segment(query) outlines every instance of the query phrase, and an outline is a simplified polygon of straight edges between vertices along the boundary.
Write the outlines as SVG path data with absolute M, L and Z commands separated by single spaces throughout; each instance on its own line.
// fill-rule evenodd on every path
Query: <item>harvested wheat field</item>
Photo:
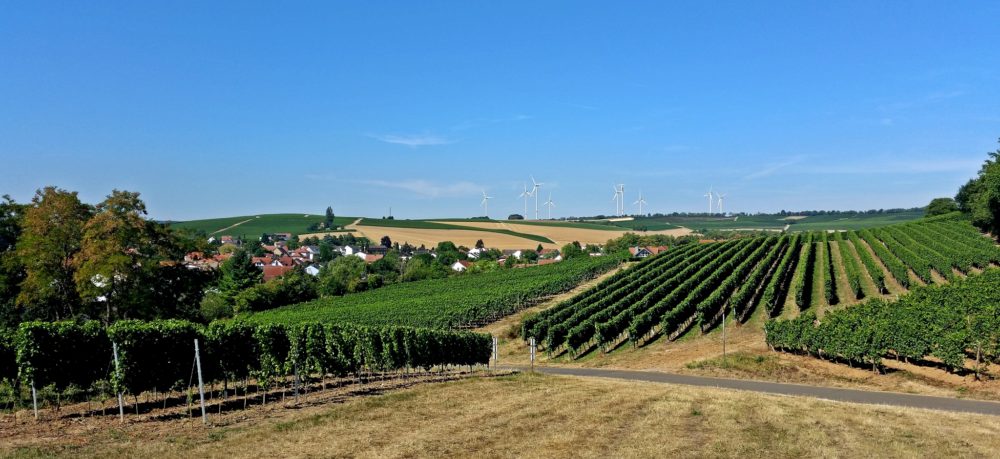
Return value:
M 476 230 L 472 228 L 465 230 L 406 228 L 363 226 L 352 226 L 348 227 L 353 229 L 356 236 L 362 236 L 374 241 L 378 241 L 384 236 L 389 236 L 393 242 L 408 243 L 414 246 L 421 246 L 432 247 L 443 241 L 450 241 L 459 246 L 474 247 L 478 240 L 482 239 L 487 247 L 501 249 L 535 249 L 539 243 L 545 248 L 559 248 L 557 244 L 539 242 L 517 236 Z
M 612 239 L 634 231 L 624 230 L 599 230 L 566 226 L 556 226 L 521 224 L 510 222 L 477 222 L 457 221 L 431 222 L 469 229 L 446 229 L 359 225 L 360 219 L 344 228 L 353 231 L 354 235 L 376 241 L 387 235 L 392 241 L 414 245 L 434 246 L 443 241 L 449 241 L 461 246 L 473 247 L 478 240 L 483 240 L 487 247 L 501 249 L 534 249 L 540 244 L 545 248 L 559 248 L 568 243 L 575 241 L 585 244 L 603 244 Z M 658 234 L 677 236 L 691 234 L 692 230 L 685 228 L 644 232 L 645 235 Z M 511 234 L 505 234 L 485 230 L 504 230 L 548 238 L 553 243 L 541 242 Z M 342 234 L 340 233 L 310 233 L 300 235 L 301 238 L 316 236 L 321 237 L 327 234 Z
M 610 239 L 617 238 L 627 233 L 635 233 L 637 232 L 624 229 L 617 231 L 599 230 L 566 226 L 557 226 L 520 224 L 515 222 L 448 222 L 451 224 L 478 228 L 508 230 L 533 234 L 546 237 L 552 240 L 559 246 L 576 241 L 582 244 L 603 244 Z M 675 236 L 683 236 L 691 233 L 691 229 L 683 228 L 644 232 L 640 234 L 648 235 L 659 234 Z
M 3 453 L 31 457 L 59 453 L 76 457 L 555 457 L 846 457 L 918 457 L 993 456 L 1000 448 L 1000 419 L 987 416 L 870 406 L 724 390 L 608 380 L 526 374 L 493 378 L 476 378 L 455 382 L 423 385 L 389 394 L 298 410 L 287 410 L 286 415 L 223 428 L 159 428 L 155 435 L 143 435 L 142 426 L 131 426 L 127 432 L 112 430 L 94 432 L 86 442 L 61 439 Z

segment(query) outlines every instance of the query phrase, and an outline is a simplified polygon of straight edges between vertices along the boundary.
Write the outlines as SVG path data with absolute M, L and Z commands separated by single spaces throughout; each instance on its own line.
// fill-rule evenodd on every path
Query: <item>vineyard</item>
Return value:
M 297 391 L 301 381 L 316 378 L 371 375 L 448 366 L 470 366 L 488 363 L 492 344 L 490 336 L 471 332 L 392 327 L 369 327 L 316 322 L 291 325 L 263 324 L 245 321 L 218 321 L 205 326 L 178 320 L 149 321 L 119 321 L 107 328 L 96 322 L 27 322 L 0 343 L 0 380 L 14 381 L 21 389 L 30 387 L 32 394 L 43 387 L 57 397 L 66 396 L 106 399 L 118 394 L 130 394 L 137 398 L 139 394 L 187 390 L 194 382 L 195 339 L 201 343 L 199 369 L 207 383 L 222 382 L 225 388 L 232 382 L 243 382 L 245 398 L 248 382 L 253 379 L 266 404 L 267 390 L 293 380 Z
M 488 335 L 448 329 L 467 328 L 514 312 L 548 295 L 562 292 L 623 263 L 623 256 L 590 257 L 544 266 L 400 284 L 373 291 L 276 309 L 236 320 L 215 321 L 206 326 L 179 320 L 149 321 L 120 321 L 106 327 L 97 322 L 26 322 L 13 332 L 0 333 L 0 383 L 0 398 L 17 404 L 26 390 L 42 392 L 55 399 L 107 399 L 117 394 L 165 393 L 186 390 L 194 383 L 194 341 L 200 341 L 200 366 L 208 385 L 243 382 L 244 390 L 252 379 L 265 403 L 269 388 L 295 384 L 297 394 L 301 381 L 319 378 L 388 374 L 401 371 L 487 364 L 493 343 Z
M 861 231 L 796 233 L 676 247 L 606 279 L 592 289 L 522 321 L 522 337 L 536 337 L 551 354 L 566 353 L 574 358 L 594 349 L 609 351 L 627 342 L 637 347 L 661 336 L 673 340 L 695 327 L 705 333 L 719 324 L 724 312 L 742 323 L 760 309 L 768 317 L 777 317 L 787 310 L 789 316 L 822 306 L 813 316 L 835 310 L 834 306 L 854 304 L 865 298 L 876 298 L 888 295 L 887 277 L 904 288 L 926 284 L 954 282 L 1000 262 L 1000 250 L 966 221 L 949 216 Z
M 1000 270 L 991 270 L 944 285 L 917 287 L 894 303 L 877 298 L 852 307 L 829 313 L 819 321 L 814 313 L 808 312 L 793 319 L 769 321 L 765 326 L 767 343 L 775 349 L 806 354 L 850 364 L 871 365 L 876 371 L 884 357 L 926 362 L 931 357 L 941 362 L 950 372 L 961 373 L 968 371 L 966 359 L 973 360 L 971 371 L 977 375 L 985 369 L 986 363 L 996 361 L 1000 352 Z
M 595 277 L 620 265 L 625 258 L 616 255 L 568 260 L 550 265 L 494 271 L 475 275 L 397 284 L 362 293 L 322 299 L 275 309 L 253 315 L 249 318 L 255 322 L 292 324 L 307 321 L 314 321 L 371 325 L 398 325 L 435 328 L 470 328 L 489 323 L 533 304 L 543 297 L 569 290 L 585 280 Z

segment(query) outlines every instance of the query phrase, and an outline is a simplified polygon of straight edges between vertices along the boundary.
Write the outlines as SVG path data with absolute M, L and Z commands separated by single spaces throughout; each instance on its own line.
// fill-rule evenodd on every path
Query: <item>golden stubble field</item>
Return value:
M 460 246 L 474 247 L 478 240 L 482 239 L 487 247 L 501 249 L 535 249 L 539 242 L 517 236 L 484 231 L 480 229 L 500 229 L 542 236 L 554 241 L 554 243 L 540 243 L 545 248 L 559 248 L 568 243 L 575 241 L 585 244 L 603 244 L 610 239 L 616 238 L 633 231 L 615 231 L 597 230 L 567 226 L 553 226 L 531 225 L 503 222 L 440 222 L 469 228 L 468 230 L 450 229 L 428 229 L 381 227 L 359 225 L 355 222 L 345 228 L 353 230 L 355 235 L 377 241 L 388 235 L 393 242 L 406 243 L 416 246 L 431 247 L 442 241 L 450 241 Z M 646 232 L 641 234 L 660 234 L 676 236 L 691 234 L 691 230 L 684 228 Z M 301 239 L 312 236 L 322 237 L 325 233 L 300 234 Z

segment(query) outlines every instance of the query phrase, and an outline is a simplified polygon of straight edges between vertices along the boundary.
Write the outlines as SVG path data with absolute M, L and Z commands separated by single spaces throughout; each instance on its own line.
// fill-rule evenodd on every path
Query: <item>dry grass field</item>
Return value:
M 224 427 L 203 428 L 192 422 L 142 423 L 91 432 L 85 439 L 67 436 L 20 447 L 0 446 L 1 455 L 16 457 L 66 456 L 92 457 L 554 457 L 990 457 L 1000 450 L 1000 420 L 996 417 L 861 405 L 715 389 L 608 380 L 524 374 L 421 385 L 383 395 L 350 399 L 345 402 L 283 410 L 265 417 L 255 417 Z
M 624 230 L 618 231 L 597 230 L 567 226 L 548 226 L 520 224 L 515 222 L 448 222 L 457 225 L 478 228 L 501 229 L 534 234 L 546 237 L 552 240 L 559 246 L 576 241 L 585 244 L 591 243 L 602 244 L 609 240 L 633 231 Z M 678 236 L 690 234 L 691 230 L 684 228 L 678 228 L 669 230 L 651 231 L 641 234 L 660 234 Z M 485 238 L 483 242 L 488 242 Z
M 506 230 L 546 237 L 555 243 L 540 243 L 545 248 L 559 248 L 568 243 L 575 241 L 585 244 L 603 244 L 609 240 L 633 231 L 619 231 L 597 230 L 567 226 L 529 225 L 504 222 L 477 222 L 455 221 L 440 222 L 455 226 L 469 227 L 469 230 L 412 228 L 358 225 L 356 221 L 344 228 L 351 230 L 357 236 L 362 236 L 378 242 L 383 236 L 389 236 L 392 241 L 402 243 L 407 242 L 412 245 L 431 247 L 442 241 L 450 241 L 460 246 L 473 247 L 478 240 L 483 240 L 487 247 L 501 249 L 535 249 L 539 242 L 511 235 L 479 230 L 492 229 Z M 688 235 L 692 231 L 684 227 L 669 230 L 651 231 L 642 234 L 663 234 L 677 236 Z M 314 236 L 322 238 L 326 233 L 300 234 L 301 238 Z
M 405 242 L 415 246 L 435 247 L 441 241 L 451 241 L 458 246 L 475 247 L 476 242 L 481 239 L 487 247 L 501 249 L 535 249 L 539 243 L 545 248 L 559 248 L 559 244 L 542 243 L 511 235 L 481 231 L 477 231 L 473 228 L 466 230 L 458 230 L 384 227 L 362 226 L 351 226 L 355 231 L 355 235 L 366 237 L 374 241 L 380 240 L 382 236 L 388 235 L 392 241 L 401 243 Z M 534 231 L 527 231 L 531 234 L 544 235 L 540 232 Z

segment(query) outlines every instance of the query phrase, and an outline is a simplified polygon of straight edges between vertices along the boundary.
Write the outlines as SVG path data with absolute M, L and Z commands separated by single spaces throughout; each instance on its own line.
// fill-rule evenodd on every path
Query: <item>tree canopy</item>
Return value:
M 951 198 L 944 197 L 942 198 L 935 198 L 927 206 L 926 216 L 929 217 L 951 213 L 959 210 L 958 206 L 955 200 Z
M 955 199 L 960 210 L 970 215 L 973 224 L 982 230 L 992 233 L 996 237 L 1000 237 L 1000 149 L 989 153 L 987 158 L 976 177 L 972 179 L 960 188 Z

